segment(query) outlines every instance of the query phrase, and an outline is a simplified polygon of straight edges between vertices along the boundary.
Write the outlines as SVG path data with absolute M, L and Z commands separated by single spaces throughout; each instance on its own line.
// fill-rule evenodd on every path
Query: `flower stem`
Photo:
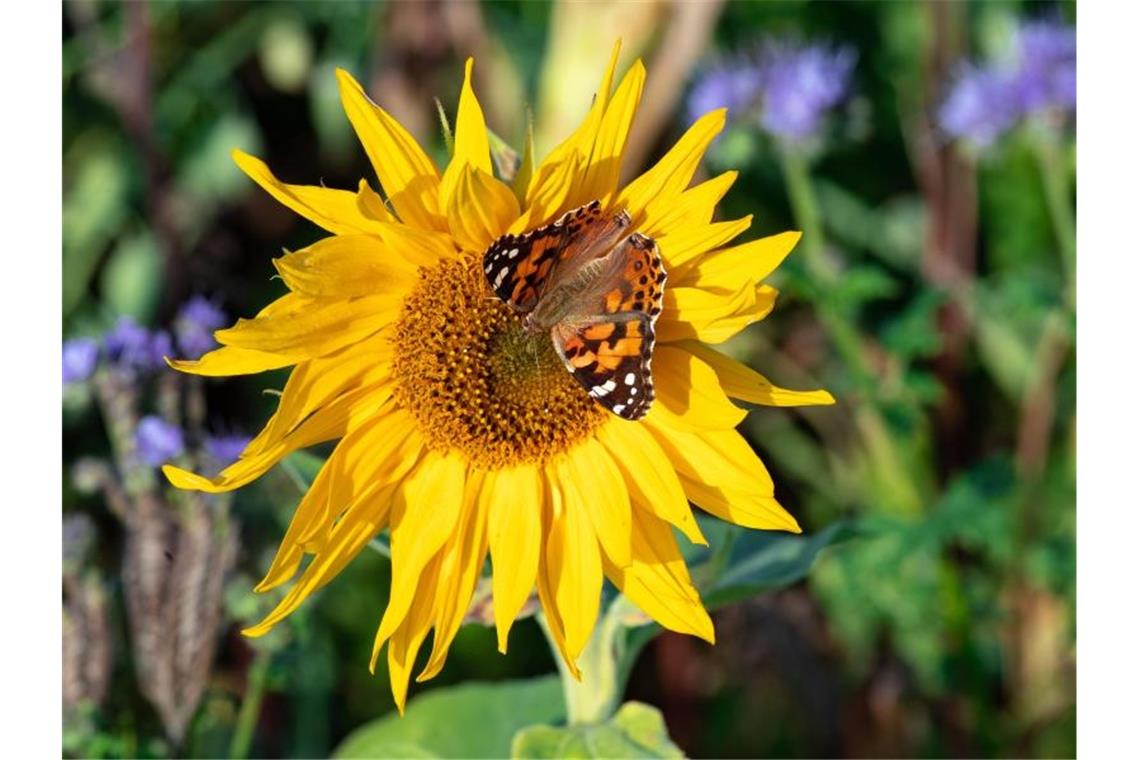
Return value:
M 1076 253 L 1076 227 L 1069 187 L 1069 172 L 1064 162 L 1056 140 L 1046 136 L 1035 140 L 1035 151 L 1041 173 L 1049 215 L 1061 254 L 1065 283 L 1066 305 L 1072 308 L 1075 301 Z
M 782 150 L 780 156 L 789 198 L 796 224 L 803 231 L 802 248 L 806 267 L 813 280 L 825 288 L 835 286 L 840 274 L 825 261 L 826 240 L 816 196 L 812 185 L 807 157 L 800 151 L 790 147 Z M 871 372 L 861 347 L 861 341 L 850 320 L 826 299 L 816 304 L 821 321 L 847 366 L 857 372 L 861 383 L 868 384 L 871 380 Z
M 621 603 L 621 596 L 612 602 L 596 627 L 589 641 L 577 659 L 577 664 L 581 673 L 581 680 L 576 679 L 565 663 L 549 629 L 545 616 L 540 612 L 536 617 L 548 641 L 561 678 L 568 724 L 573 725 L 598 723 L 610 718 L 619 703 L 622 691 L 618 676 L 618 661 L 617 636 L 624 630 L 620 621 Z
M 805 264 L 810 277 L 825 290 L 836 286 L 842 274 L 826 260 L 826 239 L 816 196 L 812 183 L 808 158 L 803 152 L 786 145 L 780 152 L 781 163 L 795 223 L 803 232 L 802 244 Z M 887 422 L 874 404 L 866 404 L 857 410 L 856 419 L 864 444 L 883 482 L 890 484 L 888 489 L 897 508 L 904 513 L 915 513 L 921 509 L 922 497 L 919 488 L 907 470 Z M 830 338 L 846 368 L 854 374 L 859 388 L 873 399 L 879 386 L 855 325 L 855 318 L 851 311 L 825 298 L 815 303 L 821 324 Z
M 229 758 L 244 758 L 248 756 L 263 701 L 272 653 L 268 648 L 259 648 L 248 672 L 246 688 L 229 749 Z

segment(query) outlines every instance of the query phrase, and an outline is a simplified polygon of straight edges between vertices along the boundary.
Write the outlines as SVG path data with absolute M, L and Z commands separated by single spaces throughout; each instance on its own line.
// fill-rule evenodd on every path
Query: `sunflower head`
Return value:
M 245 633 L 263 635 L 332 578 L 380 531 L 390 531 L 393 584 L 375 639 L 372 666 L 385 646 L 393 694 L 402 711 L 417 651 L 433 629 L 432 650 L 419 680 L 439 673 L 490 555 L 493 608 L 500 649 L 505 652 L 512 621 L 536 590 L 549 628 L 571 672 L 594 627 L 605 577 L 663 627 L 713 640 L 713 627 L 680 555 L 676 535 L 704 544 L 690 505 L 746 527 L 798 531 L 796 520 L 777 503 L 767 470 L 735 428 L 746 412 L 732 400 L 772 405 L 833 403 L 829 393 L 786 391 L 712 347 L 770 312 L 777 292 L 762 282 L 799 240 L 794 231 L 730 246 L 752 218 L 713 222 L 715 207 L 735 179 L 735 171 L 689 186 L 704 152 L 725 123 L 723 110 L 704 114 L 653 167 L 624 187 L 619 185 L 620 164 L 647 73 L 638 60 L 614 88 L 617 47 L 581 125 L 534 169 L 525 185 L 511 188 L 494 173 L 484 116 L 472 88 L 472 61 L 468 61 L 456 119 L 453 156 L 442 173 L 402 125 L 369 99 L 348 72 L 338 71 L 343 105 L 378 176 L 381 194 L 363 179 L 355 191 L 283 183 L 258 159 L 235 151 L 236 163 L 270 194 L 330 234 L 273 262 L 288 291 L 257 314 L 215 334 L 222 347 L 195 360 L 171 362 L 181 372 L 232 376 L 291 366 L 277 410 L 233 464 L 211 479 L 167 465 L 164 472 L 177 487 L 217 492 L 244 486 L 298 448 L 338 441 L 302 499 L 259 592 L 294 582 L 271 613 Z M 554 324 L 533 330 L 517 299 L 503 298 L 483 263 L 497 240 L 536 240 L 533 232 L 584 206 L 622 223 L 622 233 L 590 255 L 562 257 L 576 266 L 622 249 L 631 275 L 598 266 L 570 279 L 555 264 L 547 274 L 568 284 L 535 290 L 538 297 L 561 293 Z M 615 296 L 597 283 L 636 282 L 636 257 L 651 249 L 665 273 L 653 316 L 620 317 L 626 311 L 652 311 L 636 287 Z M 607 394 L 637 379 L 621 369 L 642 358 L 656 396 L 644 417 L 630 422 Z M 608 326 L 586 318 L 589 292 L 611 313 Z M 577 228 L 571 236 L 548 240 L 556 253 L 587 246 Z M 595 352 L 589 364 L 576 341 Z

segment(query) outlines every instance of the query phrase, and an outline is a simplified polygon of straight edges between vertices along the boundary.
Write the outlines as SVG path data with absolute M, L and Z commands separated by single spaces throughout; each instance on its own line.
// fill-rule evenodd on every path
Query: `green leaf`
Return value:
M 413 700 L 402 717 L 392 714 L 363 726 L 349 735 L 333 754 L 337 758 L 373 757 L 506 757 L 511 747 L 512 738 L 522 727 L 562 721 L 565 717 L 561 685 L 556 675 L 542 678 L 491 683 L 472 683 L 432 690 Z
M 695 570 L 696 577 L 703 578 L 702 597 L 707 608 L 717 607 L 797 582 L 807 575 L 819 554 L 828 547 L 860 534 L 854 523 L 847 521 L 838 521 L 819 532 L 809 536 L 770 531 L 740 531 L 729 547 L 727 559 L 718 559 L 715 554 L 708 562 L 713 563 L 720 561 L 724 563 L 712 577 L 708 577 L 703 566 Z M 729 540 L 726 532 L 734 527 L 717 520 L 717 527 L 701 525 L 712 546 L 716 547 Z M 716 532 L 724 534 L 717 538 L 710 534 Z
M 514 758 L 681 758 L 683 753 L 669 738 L 663 717 L 656 708 L 642 703 L 628 702 L 619 709 L 612 719 L 602 724 L 559 727 L 545 725 L 533 726 L 519 731 L 512 743 L 510 755 Z
M 164 265 L 156 240 L 149 232 L 143 231 L 121 241 L 116 247 L 102 273 L 101 283 L 104 299 L 114 313 L 133 317 L 143 323 L 150 322 L 161 295 Z
M 262 140 L 258 126 L 252 119 L 242 114 L 227 114 L 219 118 L 198 137 L 179 169 L 177 180 L 180 188 L 198 199 L 220 201 L 226 201 L 248 191 L 249 181 L 241 172 L 235 170 L 231 154 L 234 147 L 239 146 L 248 152 L 256 154 L 262 150 Z
M 65 313 L 71 312 L 80 302 L 87 291 L 90 281 L 109 242 L 117 233 L 127 216 L 131 167 L 129 159 L 116 140 L 91 129 L 70 148 L 64 158 L 65 188 L 62 223 L 63 245 L 63 308 Z
M 897 294 L 899 287 L 898 281 L 882 268 L 876 265 L 856 265 L 845 270 L 832 292 L 832 297 L 836 303 L 849 308 L 855 308 L 865 303 L 891 297 Z

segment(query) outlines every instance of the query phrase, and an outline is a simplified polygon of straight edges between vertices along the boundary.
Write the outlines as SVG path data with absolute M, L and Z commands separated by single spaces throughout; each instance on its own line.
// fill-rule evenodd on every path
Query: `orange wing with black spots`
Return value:
M 551 332 L 556 349 L 570 372 L 595 400 L 617 415 L 631 421 L 643 418 L 648 412 L 655 397 L 651 368 L 652 353 L 655 340 L 652 321 L 645 313 L 625 312 L 617 319 L 594 322 L 576 329 L 559 324 Z
M 483 256 L 484 276 L 498 297 L 523 314 L 532 310 L 544 293 L 556 284 L 558 277 L 567 270 L 561 265 L 587 252 L 612 245 L 617 220 L 623 217 L 626 225 L 629 216 L 604 218 L 600 202 L 595 201 L 570 211 L 552 223 L 519 235 L 505 235 L 493 242 Z
M 494 242 L 483 256 L 485 278 L 496 295 L 524 317 L 525 329 L 549 329 L 554 347 L 573 376 L 593 398 L 615 414 L 630 420 L 642 419 L 655 399 L 651 370 L 655 320 L 662 310 L 666 273 L 655 241 L 639 233 L 628 233 L 631 217 L 623 210 L 607 216 L 597 200 L 567 213 L 551 224 L 520 235 L 505 235 Z
M 655 397 L 651 368 L 652 353 L 655 343 L 654 324 L 662 308 L 666 275 L 659 251 L 653 239 L 634 232 L 611 255 L 622 257 L 624 263 L 615 282 L 603 283 L 600 313 L 556 325 L 552 330 L 552 342 L 568 369 L 597 401 L 614 413 L 628 420 L 639 420 L 647 414 Z

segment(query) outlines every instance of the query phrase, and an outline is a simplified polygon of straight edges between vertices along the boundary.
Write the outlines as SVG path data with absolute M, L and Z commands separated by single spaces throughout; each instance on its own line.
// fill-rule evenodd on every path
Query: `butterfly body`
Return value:
M 666 274 L 655 241 L 629 229 L 632 220 L 623 210 L 607 216 L 596 201 L 562 215 L 556 222 L 521 235 L 507 235 L 495 241 L 483 256 L 484 273 L 494 293 L 521 315 L 522 330 L 533 336 L 548 332 L 554 347 L 567 369 L 595 400 L 622 418 L 637 420 L 647 413 L 654 399 L 651 366 L 655 320 L 661 310 Z

